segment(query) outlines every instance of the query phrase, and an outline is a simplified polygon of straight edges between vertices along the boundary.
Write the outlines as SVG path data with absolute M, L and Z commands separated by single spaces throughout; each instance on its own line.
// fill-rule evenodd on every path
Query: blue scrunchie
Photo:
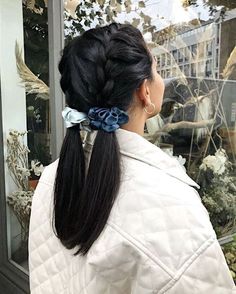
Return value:
M 105 108 L 94 107 L 90 109 L 88 113 L 88 117 L 90 120 L 90 126 L 94 129 L 99 129 L 103 130 L 107 132 L 113 132 L 117 129 L 122 125 L 128 122 L 129 118 L 127 113 L 125 111 L 121 110 L 117 107 L 112 107 L 111 109 Z
M 64 118 L 65 127 L 68 128 L 72 127 L 78 124 L 80 124 L 80 129 L 88 131 L 90 131 L 90 127 L 89 126 L 90 122 L 88 118 L 86 113 L 80 112 L 75 109 L 73 109 L 69 107 L 65 107 L 65 108 L 62 112 L 63 120 Z

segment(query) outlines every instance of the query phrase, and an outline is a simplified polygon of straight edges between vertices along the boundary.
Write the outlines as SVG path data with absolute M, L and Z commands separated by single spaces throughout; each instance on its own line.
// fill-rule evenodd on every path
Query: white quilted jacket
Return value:
M 120 148 L 123 174 L 120 191 L 106 226 L 103 232 L 85 257 L 73 256 L 75 250 L 68 250 L 63 247 L 52 231 L 51 225 L 53 186 L 58 160 L 46 167 L 41 177 L 33 198 L 29 240 L 29 252 L 30 286 L 32 294 L 152 294 L 228 294 L 235 293 L 235 288 L 229 270 L 206 211 L 197 192 L 193 187 L 199 187 L 196 183 L 188 177 L 176 159 L 172 158 L 137 134 L 120 129 L 116 131 Z M 92 137 L 85 147 L 86 155 L 90 156 Z

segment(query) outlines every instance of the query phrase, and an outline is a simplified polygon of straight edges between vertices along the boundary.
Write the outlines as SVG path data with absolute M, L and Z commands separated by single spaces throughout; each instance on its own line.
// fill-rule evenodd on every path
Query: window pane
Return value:
M 31 203 L 33 193 L 43 167 L 51 162 L 50 141 L 50 120 L 49 97 L 48 42 L 47 7 L 47 1 L 24 1 L 1 1 L 1 8 L 4 10 L 1 31 L 3 35 L 8 36 L 1 44 L 1 87 L 3 131 L 4 136 L 5 172 L 5 176 L 7 215 L 8 249 L 8 255 L 10 260 L 20 265 L 22 270 L 28 270 L 28 248 L 28 231 Z

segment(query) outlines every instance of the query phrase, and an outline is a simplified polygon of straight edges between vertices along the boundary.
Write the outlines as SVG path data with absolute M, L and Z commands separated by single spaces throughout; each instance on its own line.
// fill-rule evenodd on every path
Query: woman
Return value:
M 206 293 L 223 294 L 233 293 L 234 287 L 232 279 L 208 215 L 195 189 L 199 186 L 188 177 L 176 160 L 170 157 L 142 137 L 146 120 L 160 112 L 163 97 L 164 87 L 163 81 L 156 71 L 156 62 L 147 47 L 140 32 L 130 25 L 111 24 L 105 27 L 90 30 L 75 39 L 65 48 L 59 66 L 61 77 L 61 86 L 66 98 L 67 107 L 62 111 L 67 132 L 63 142 L 59 159 L 46 167 L 41 177 L 33 198 L 29 243 L 30 288 L 33 294 L 50 293 L 123 294 L 127 293 L 140 294 L 152 293 L 187 294 L 193 293 L 200 294 Z M 80 130 L 88 130 L 88 135 L 84 145 L 80 134 Z

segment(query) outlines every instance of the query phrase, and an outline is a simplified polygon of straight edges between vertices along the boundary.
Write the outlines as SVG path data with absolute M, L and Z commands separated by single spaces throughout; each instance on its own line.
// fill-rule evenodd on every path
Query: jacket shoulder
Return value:
M 39 182 L 52 186 L 54 185 L 54 183 L 56 175 L 57 168 L 59 160 L 58 158 L 57 160 L 56 160 L 44 168 L 44 169 L 39 180 Z
M 139 175 L 135 178 L 128 180 L 122 184 L 119 196 L 115 204 L 109 221 L 117 228 L 128 236 L 135 240 L 134 245 L 140 244 L 146 248 L 150 255 L 158 259 L 158 261 L 166 266 L 170 271 L 174 272 L 180 268 L 209 240 L 216 240 L 216 235 L 210 221 L 208 212 L 203 205 L 197 191 L 190 186 L 153 168 L 148 169 L 143 169 L 143 176 Z

